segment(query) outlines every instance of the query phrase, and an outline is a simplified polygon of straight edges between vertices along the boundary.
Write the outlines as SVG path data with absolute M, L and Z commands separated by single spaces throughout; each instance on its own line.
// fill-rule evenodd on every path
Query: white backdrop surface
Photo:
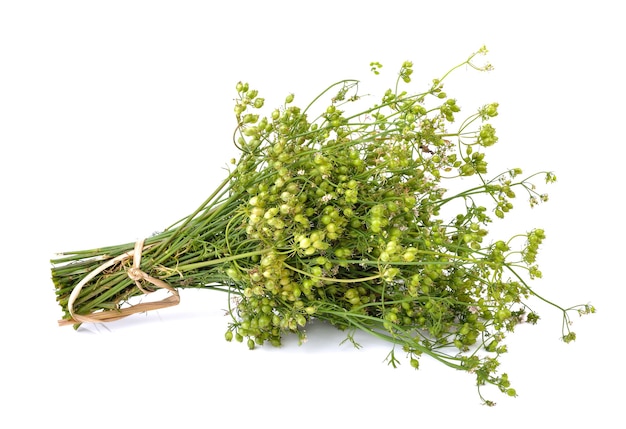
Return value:
M 617 2 L 374 1 L 255 2 L 129 1 L 4 1 L 0 3 L 0 224 L 2 228 L 0 342 L 0 427 L 235 427 L 256 424 L 274 427 L 490 427 L 622 427 L 619 408 L 625 398 L 621 332 L 625 282 L 621 273 L 624 251 L 623 200 L 624 112 L 623 43 L 626 35 Z M 498 101 L 501 109 L 495 123 L 500 140 L 491 153 L 493 165 L 555 171 L 559 181 L 549 188 L 550 202 L 532 210 L 520 204 L 508 221 L 493 228 L 515 233 L 542 226 L 548 235 L 538 259 L 545 277 L 535 284 L 543 294 L 564 306 L 592 302 L 599 312 L 574 322 L 578 338 L 572 345 L 560 342 L 560 315 L 538 305 L 542 319 L 537 326 L 523 326 L 507 339 L 509 351 L 502 361 L 519 395 L 516 399 L 494 394 L 496 408 L 481 406 L 472 378 L 424 357 L 417 373 L 406 363 L 396 370 L 383 363 L 390 346 L 361 335 L 362 350 L 341 343 L 345 334 L 317 322 L 308 327 L 309 340 L 301 347 L 290 337 L 279 350 L 268 346 L 249 352 L 244 345 L 224 342 L 226 296 L 208 291 L 181 291 L 181 305 L 105 325 L 86 326 L 78 331 L 56 327 L 60 311 L 54 300 L 49 261 L 56 252 L 129 242 L 165 227 L 192 211 L 224 177 L 227 161 L 237 153 L 232 145 L 234 85 L 245 80 L 266 98 L 266 106 L 277 107 L 290 92 L 303 104 L 331 83 L 347 77 L 372 81 L 368 63 L 379 60 L 385 72 L 375 80 L 391 86 L 402 61 L 414 61 L 413 88 L 421 88 L 485 44 L 495 71 L 485 74 L 460 69 L 451 79 L 447 91 L 468 107 Z

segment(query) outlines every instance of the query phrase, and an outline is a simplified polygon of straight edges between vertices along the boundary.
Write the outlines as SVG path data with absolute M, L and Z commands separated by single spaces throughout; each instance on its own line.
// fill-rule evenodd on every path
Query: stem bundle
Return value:
M 499 140 L 488 120 L 497 115 L 497 102 L 486 105 L 462 121 L 456 133 L 448 130 L 461 108 L 443 90 L 443 78 L 434 80 L 427 92 L 412 94 L 398 90 L 401 82 L 411 82 L 412 63 L 403 63 L 394 90 L 389 89 L 375 105 L 352 113 L 346 109 L 359 103 L 358 81 L 344 80 L 331 86 L 304 109 L 293 105 L 293 94 L 286 97 L 285 106 L 262 118 L 255 112 L 265 103 L 247 84 L 238 83 L 236 144 L 242 155 L 229 175 L 194 213 L 144 241 L 85 251 L 68 252 L 53 260 L 52 277 L 63 314 L 61 324 L 109 321 L 144 311 L 178 304 L 178 288 L 218 289 L 236 297 L 225 339 L 245 341 L 250 348 L 269 342 L 279 346 L 283 333 L 292 332 L 303 338 L 305 325 L 313 318 L 327 321 L 348 332 L 349 340 L 355 330 L 365 331 L 392 344 L 388 362 L 397 366 L 396 346 L 406 353 L 412 366 L 419 367 L 419 357 L 425 353 L 451 367 L 474 373 L 479 387 L 490 383 L 509 395 L 515 396 L 507 375 L 498 373 L 498 357 L 507 350 L 502 340 L 518 323 L 538 321 L 538 315 L 529 308 L 528 297 L 538 296 L 527 281 L 542 276 L 536 264 L 537 251 L 545 236 L 541 229 L 486 243 L 491 215 L 502 218 L 511 210 L 516 188 L 527 192 L 531 206 L 547 200 L 530 181 L 540 173 L 521 179 L 521 169 L 511 169 L 487 180 L 485 149 Z M 441 185 L 445 180 L 478 179 L 471 187 L 450 196 Z M 133 299 L 158 289 L 168 290 L 171 295 L 162 301 L 132 304 Z M 310 119 L 312 106 L 330 91 L 338 91 L 322 114 Z M 483 71 L 472 60 L 487 51 L 483 48 L 454 69 L 464 65 Z M 570 311 L 593 312 L 591 305 L 562 309 L 566 321 Z M 565 323 L 563 339 L 574 339 Z M 441 212 L 459 210 L 446 220 Z M 555 181 L 554 174 L 546 172 L 546 182 Z M 489 210 L 478 198 L 483 197 L 493 207 Z

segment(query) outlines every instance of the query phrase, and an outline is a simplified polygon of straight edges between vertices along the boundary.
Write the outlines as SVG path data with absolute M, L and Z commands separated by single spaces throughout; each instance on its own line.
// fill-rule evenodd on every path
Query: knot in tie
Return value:
M 127 273 L 130 278 L 135 281 L 143 280 L 145 278 L 145 274 L 142 270 L 137 267 L 131 267 L 131 268 L 127 270 Z

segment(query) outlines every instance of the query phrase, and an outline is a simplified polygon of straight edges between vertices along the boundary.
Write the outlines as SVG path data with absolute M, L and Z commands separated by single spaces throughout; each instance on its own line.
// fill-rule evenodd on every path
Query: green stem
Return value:
M 293 271 L 307 276 L 313 279 L 318 280 L 325 281 L 333 283 L 360 283 L 375 280 L 381 278 L 383 275 L 379 274 L 367 277 L 355 278 L 351 279 L 341 278 L 334 278 L 321 276 L 317 276 L 288 264 L 283 261 L 283 265 L 287 268 Z
M 185 265 L 178 266 L 177 268 L 180 272 L 184 272 L 198 269 L 221 264 L 241 259 L 248 258 L 255 256 L 259 256 L 271 252 L 272 249 L 268 248 L 258 250 L 219 258 Z

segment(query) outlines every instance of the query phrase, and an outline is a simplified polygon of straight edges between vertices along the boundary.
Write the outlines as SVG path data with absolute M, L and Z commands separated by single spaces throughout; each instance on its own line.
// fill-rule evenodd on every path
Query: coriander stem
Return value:
M 258 256 L 269 253 L 271 249 L 259 249 L 261 250 L 251 251 L 248 252 L 219 258 L 185 265 L 178 266 L 177 268 L 180 272 L 184 272 L 221 264 L 228 262 L 235 261 L 240 259 L 249 258 L 254 256 Z

